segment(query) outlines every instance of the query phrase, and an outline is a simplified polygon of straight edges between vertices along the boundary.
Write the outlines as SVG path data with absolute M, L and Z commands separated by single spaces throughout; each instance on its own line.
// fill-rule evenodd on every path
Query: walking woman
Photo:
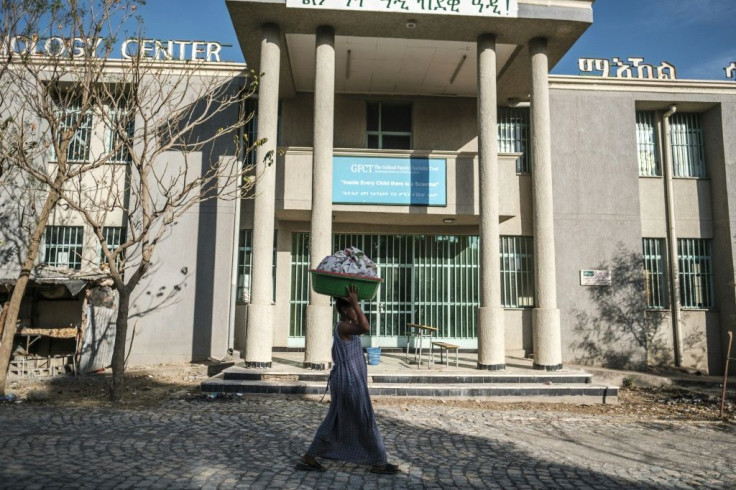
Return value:
M 398 466 L 388 463 L 384 444 L 378 429 L 367 386 L 367 369 L 359 336 L 370 332 L 370 326 L 358 302 L 356 286 L 348 286 L 346 298 L 336 298 L 335 305 L 341 318 L 334 329 L 332 351 L 333 367 L 329 381 L 331 400 L 327 416 L 318 429 L 313 441 L 305 454 L 297 465 L 297 469 L 309 471 L 323 471 L 327 470 L 316 460 L 316 457 L 339 460 L 371 466 L 370 472 L 381 474 L 395 474 L 400 471 Z

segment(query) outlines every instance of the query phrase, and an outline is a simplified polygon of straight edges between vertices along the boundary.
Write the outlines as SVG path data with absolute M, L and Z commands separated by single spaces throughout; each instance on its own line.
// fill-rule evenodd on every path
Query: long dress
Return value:
M 332 350 L 333 366 L 329 381 L 331 400 L 327 415 L 319 427 L 312 443 L 307 451 L 308 455 L 374 466 L 385 464 L 387 458 L 384 444 L 378 429 L 367 385 L 367 369 L 359 335 L 353 335 L 350 341 L 344 341 L 340 337 L 336 326 L 333 332 L 333 343 Z

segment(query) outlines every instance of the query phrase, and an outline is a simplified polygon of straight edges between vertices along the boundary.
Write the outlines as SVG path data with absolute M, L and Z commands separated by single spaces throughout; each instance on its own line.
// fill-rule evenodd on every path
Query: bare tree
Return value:
M 33 230 L 11 301 L 0 356 L 0 391 L 4 388 L 9 356 L 22 293 L 38 255 L 39 244 L 52 209 L 63 203 L 69 220 L 80 220 L 95 234 L 103 256 L 102 270 L 109 275 L 119 297 L 112 367 L 111 399 L 119 400 L 123 393 L 125 350 L 132 294 L 154 264 L 156 246 L 170 233 L 178 218 L 196 205 L 208 200 L 240 198 L 256 181 L 249 166 L 243 165 L 242 156 L 259 142 L 248 143 L 243 131 L 251 116 L 244 112 L 245 102 L 256 88 L 255 77 L 245 77 L 241 67 L 179 60 L 161 43 L 145 39 L 139 19 L 138 29 L 125 49 L 126 59 L 113 60 L 110 55 L 120 30 L 134 13 L 137 1 L 90 0 L 86 8 L 71 0 L 63 8 L 49 10 L 54 18 L 67 17 L 63 39 L 81 40 L 58 45 L 56 54 L 18 56 L 10 63 L 8 81 L 19 86 L 8 105 L 20 116 L 13 116 L 13 146 L 25 150 L 12 159 L 13 147 L 0 150 L 27 182 L 31 179 L 46 191 L 44 205 L 34 216 Z M 105 229 L 113 223 L 126 233 L 112 243 Z M 86 258 L 89 266 L 97 260 Z M 56 25 L 52 21 L 49 30 L 54 31 Z M 33 128 L 33 119 L 41 126 Z

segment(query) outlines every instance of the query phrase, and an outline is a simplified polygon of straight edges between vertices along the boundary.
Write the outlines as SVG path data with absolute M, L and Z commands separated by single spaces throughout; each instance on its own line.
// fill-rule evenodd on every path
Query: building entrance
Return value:
M 338 234 L 333 236 L 333 250 L 354 246 L 364 251 L 377 265 L 380 277 L 384 279 L 375 300 L 365 303 L 363 308 L 372 326 L 374 335 L 380 337 L 393 337 L 397 346 L 399 339 L 405 338 L 407 322 L 437 326 L 439 338 L 475 339 L 479 281 L 479 238 L 475 236 L 421 235 L 382 235 Z M 309 233 L 293 234 L 291 271 L 290 337 L 303 337 L 306 324 L 306 307 L 309 297 Z

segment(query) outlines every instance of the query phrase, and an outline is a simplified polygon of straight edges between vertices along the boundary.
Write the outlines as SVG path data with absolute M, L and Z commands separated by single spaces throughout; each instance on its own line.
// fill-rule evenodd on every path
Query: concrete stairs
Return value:
M 369 368 L 368 378 L 369 392 L 373 396 L 454 398 L 476 398 L 507 402 L 536 402 L 545 403 L 554 402 L 596 404 L 608 404 L 617 402 L 618 387 L 593 384 L 591 375 L 582 371 L 570 372 L 547 372 L 528 370 L 510 373 L 493 373 L 475 370 L 433 372 L 414 369 L 394 372 L 383 372 L 371 373 Z M 201 386 L 202 391 L 208 393 L 274 394 L 286 395 L 322 395 L 325 391 L 329 373 L 291 369 L 250 369 L 234 366 L 203 382 Z

